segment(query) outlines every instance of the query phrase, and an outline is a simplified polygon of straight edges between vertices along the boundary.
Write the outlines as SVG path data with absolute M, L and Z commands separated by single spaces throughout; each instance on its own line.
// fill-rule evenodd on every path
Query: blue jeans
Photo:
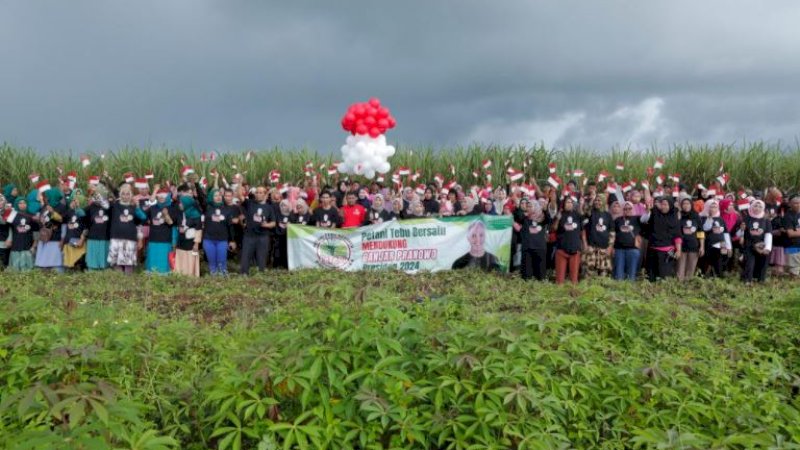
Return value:
M 640 250 L 635 248 L 631 249 L 614 249 L 614 279 L 619 280 L 624 280 L 626 279 L 634 281 L 636 280 L 640 257 Z
M 210 272 L 213 275 L 218 274 L 220 275 L 227 274 L 227 256 L 228 242 L 223 240 L 222 241 L 212 240 L 203 240 L 203 248 L 208 260 Z

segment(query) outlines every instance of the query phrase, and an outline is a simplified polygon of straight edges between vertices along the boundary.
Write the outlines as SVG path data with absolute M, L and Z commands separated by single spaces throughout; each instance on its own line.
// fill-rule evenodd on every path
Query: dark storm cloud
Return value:
M 324 151 L 339 148 L 344 138 L 337 121 L 348 103 L 376 95 L 392 108 L 400 124 L 389 139 L 411 144 L 454 145 L 475 141 L 601 147 L 678 142 L 733 142 L 742 138 L 793 141 L 800 131 L 800 96 L 794 88 L 800 78 L 800 36 L 794 31 L 800 5 L 790 1 L 762 2 L 577 2 L 233 2 L 152 0 L 135 2 L 70 1 L 3 2 L 0 17 L 0 139 L 45 150 L 94 150 L 146 144 L 201 148 L 237 149 L 274 146 L 305 146 Z

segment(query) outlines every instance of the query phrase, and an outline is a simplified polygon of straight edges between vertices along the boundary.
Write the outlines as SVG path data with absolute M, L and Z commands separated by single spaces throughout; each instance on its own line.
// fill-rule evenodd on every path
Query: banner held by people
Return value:
M 511 216 L 497 216 L 482 215 L 434 218 L 425 218 L 403 221 L 393 221 L 352 229 L 321 229 L 317 227 L 289 224 L 288 235 L 288 245 L 289 269 L 310 268 L 334 268 L 349 271 L 387 269 L 395 269 L 413 273 L 421 270 L 434 271 L 475 267 L 490 271 L 507 272 L 509 267 L 512 220 Z

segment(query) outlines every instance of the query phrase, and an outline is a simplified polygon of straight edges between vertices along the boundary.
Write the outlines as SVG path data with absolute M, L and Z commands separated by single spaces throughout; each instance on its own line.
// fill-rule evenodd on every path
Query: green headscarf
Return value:
M 38 214 L 42 206 L 38 199 L 39 193 L 37 189 L 34 189 L 28 193 L 26 197 L 27 206 L 28 208 L 27 212 L 31 214 Z
M 194 199 L 189 196 L 185 195 L 180 197 L 180 202 L 182 206 L 185 217 L 189 219 L 193 219 L 200 218 L 201 214 L 198 208 Z
M 213 198 L 214 198 L 215 194 L 220 190 L 218 189 L 212 189 L 208 192 L 207 197 L 207 204 L 211 206 L 216 208 L 221 207 L 224 205 L 224 200 L 220 202 L 214 202 Z
M 63 194 L 60 189 L 56 188 L 51 188 L 45 192 L 45 198 L 49 206 L 55 208 L 64 198 Z
M 13 191 L 18 187 L 12 183 L 8 183 L 10 184 L 6 184 L 3 188 L 3 194 L 7 201 L 13 204 L 17 197 L 12 195 Z
M 27 206 L 26 211 L 28 213 L 30 213 L 29 204 L 26 199 L 22 197 L 18 197 L 14 202 L 13 206 L 15 210 L 19 212 L 19 204 L 22 202 L 26 202 Z

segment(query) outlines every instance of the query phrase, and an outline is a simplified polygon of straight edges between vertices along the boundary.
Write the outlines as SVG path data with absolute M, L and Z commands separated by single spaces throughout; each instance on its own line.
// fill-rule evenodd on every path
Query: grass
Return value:
M 678 173 L 690 187 L 698 183 L 710 184 L 719 173 L 720 164 L 731 177 L 731 188 L 744 186 L 759 189 L 774 186 L 791 190 L 800 184 L 800 145 L 789 147 L 761 142 L 739 145 L 722 144 L 708 145 L 674 145 L 667 149 L 653 148 L 647 150 L 617 149 L 601 152 L 581 148 L 549 149 L 542 146 L 524 147 L 472 146 L 443 149 L 400 147 L 391 161 L 393 169 L 403 166 L 420 171 L 422 180 L 431 181 L 438 172 L 448 179 L 455 178 L 462 184 L 469 185 L 485 181 L 483 171 L 478 181 L 471 173 L 480 168 L 483 160 L 490 159 L 494 185 L 506 181 L 506 168 L 510 166 L 544 183 L 548 175 L 547 163 L 557 162 L 560 176 L 566 180 L 568 171 L 582 168 L 593 179 L 600 170 L 607 170 L 621 181 L 644 178 L 648 167 L 653 166 L 657 157 L 666 158 L 662 174 Z M 80 154 L 39 154 L 32 149 L 18 148 L 5 144 L 0 147 L 0 182 L 10 181 L 28 188 L 27 176 L 34 171 L 52 179 L 58 176 L 60 167 L 64 174 L 75 169 L 84 184 L 90 175 L 99 175 L 106 171 L 118 180 L 128 171 L 141 175 L 153 169 L 157 181 L 169 179 L 175 182 L 183 165 L 191 165 L 202 174 L 207 174 L 213 167 L 229 177 L 236 173 L 244 173 L 251 182 L 263 181 L 273 168 L 282 172 L 281 182 L 297 183 L 304 178 L 304 166 L 310 161 L 325 182 L 332 182 L 320 165 L 331 166 L 339 156 L 338 152 L 324 155 L 308 150 L 289 151 L 277 148 L 263 150 L 225 153 L 214 161 L 201 162 L 202 152 L 185 151 L 159 148 L 125 148 L 107 153 L 103 159 L 97 154 L 90 154 L 92 163 L 85 171 L 80 164 Z M 625 163 L 623 172 L 613 170 L 617 162 Z M 451 163 L 456 174 L 451 174 Z
M 800 288 L 775 281 L 761 288 L 722 280 L 632 284 L 596 279 L 572 288 L 474 272 L 444 272 L 411 276 L 398 273 L 345 274 L 332 271 L 277 272 L 249 278 L 126 277 L 113 273 L 56 276 L 45 273 L 0 275 L 0 448 L 32 448 L 448 448 L 798 448 L 800 444 Z

